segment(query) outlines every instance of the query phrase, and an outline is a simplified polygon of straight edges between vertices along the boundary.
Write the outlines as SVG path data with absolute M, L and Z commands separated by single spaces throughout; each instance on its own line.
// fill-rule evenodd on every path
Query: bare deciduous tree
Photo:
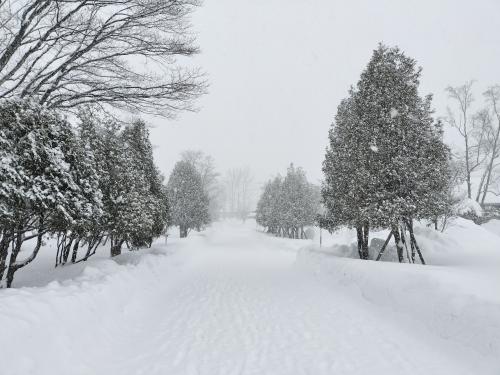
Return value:
M 475 163 L 479 165 L 483 165 L 485 160 L 488 158 L 492 142 L 492 121 L 490 111 L 487 109 L 481 109 L 473 118 L 473 131 L 478 141 L 475 160 Z M 482 192 L 485 186 L 487 175 L 487 168 L 483 168 L 476 196 L 476 201 L 480 202 Z
M 230 214 L 244 220 L 246 219 L 251 209 L 251 186 L 253 179 L 250 169 L 247 166 L 242 168 L 236 168 L 232 169 L 227 172 L 225 184 L 226 186 L 226 194 L 227 208 Z
M 470 81 L 459 87 L 448 87 L 446 90 L 451 98 L 457 102 L 458 106 L 458 115 L 448 107 L 448 113 L 447 122 L 458 131 L 464 141 L 465 178 L 467 185 L 467 190 L 468 198 L 472 198 L 472 189 L 471 176 L 474 171 L 480 166 L 484 159 L 481 159 L 483 143 L 481 134 L 478 134 L 473 131 L 473 121 L 470 108 L 473 101 L 472 89 L 473 81 Z
M 205 85 L 198 69 L 183 69 L 177 63 L 177 57 L 197 54 L 190 28 L 188 16 L 195 6 L 199 5 L 198 0 L 0 0 L 0 98 L 14 96 L 33 97 L 46 106 L 70 110 L 81 104 L 96 103 L 130 111 L 172 116 L 179 110 L 192 109 L 192 100 L 204 91 Z
M 490 127 L 488 147 L 489 154 L 488 157 L 489 159 L 482 178 L 485 179 L 484 185 L 482 187 L 482 195 L 480 203 L 484 204 L 487 195 L 490 190 L 490 186 L 492 181 L 492 177 L 496 168 L 499 164 L 498 159 L 500 156 L 500 85 L 495 85 L 497 86 L 490 87 L 484 94 L 488 103 L 491 108 L 491 111 L 496 120 L 496 126 L 493 125 L 494 121 L 490 118 Z

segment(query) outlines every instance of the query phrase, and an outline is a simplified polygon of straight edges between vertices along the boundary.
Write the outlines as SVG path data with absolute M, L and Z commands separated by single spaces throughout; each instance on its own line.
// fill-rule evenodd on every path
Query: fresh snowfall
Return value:
M 500 375 L 500 60 L 498 32 L 499 0 L 446 1 L 134 0 L 0 0 L 0 375 Z
M 0 296 L 2 374 L 357 374 L 497 374 L 500 367 L 500 255 L 498 251 L 500 222 L 485 229 L 463 220 L 456 223 L 445 236 L 422 228 L 418 238 L 429 247 L 432 266 L 363 261 L 337 256 L 354 239 L 349 231 L 323 238 L 329 247 L 320 249 L 317 241 L 300 241 L 270 237 L 258 230 L 254 222 L 225 221 L 185 240 L 172 236 L 167 247 L 161 239 L 147 252 L 122 254 L 113 260 L 102 258 L 91 259 L 86 266 L 57 270 L 52 281 L 45 279 L 42 285 L 44 267 L 51 267 L 53 257 L 45 259 L 18 277 L 18 289 L 3 290 Z M 478 247 L 472 236 L 482 238 L 484 246 Z M 444 263 L 454 253 L 453 264 Z

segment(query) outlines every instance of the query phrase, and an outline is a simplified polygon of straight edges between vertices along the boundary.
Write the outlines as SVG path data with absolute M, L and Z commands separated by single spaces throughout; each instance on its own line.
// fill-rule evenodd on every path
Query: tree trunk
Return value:
M 188 234 L 188 228 L 186 226 L 182 225 L 180 226 L 179 227 L 179 232 L 180 238 L 186 238 Z
M 398 226 L 397 225 L 393 225 L 392 227 L 392 231 L 394 238 L 395 243 L 397 251 L 398 259 L 400 263 L 404 262 L 403 249 L 403 248 L 400 235 Z
M 76 261 L 78 251 L 80 240 L 76 240 L 73 247 L 72 255 L 71 259 L 71 263 L 75 263 Z
M 376 261 L 379 261 L 384 253 L 390 240 L 392 237 L 393 233 L 391 232 L 390 232 L 379 253 L 376 259 Z
M 1 279 L 4 273 L 6 268 L 6 264 L 9 252 L 9 247 L 11 236 L 10 232 L 8 230 L 4 229 L 2 232 L 2 238 L 0 242 L 0 279 Z
M 124 242 L 124 240 L 117 240 L 111 239 L 111 257 L 114 257 L 120 255 L 121 253 L 122 246 Z
M 31 255 L 22 262 L 16 262 L 24 240 L 23 236 L 22 234 L 18 234 L 16 241 L 15 247 L 13 248 L 11 256 L 9 262 L 9 267 L 7 271 L 6 280 L 6 287 L 11 288 L 14 277 L 15 272 L 19 269 L 27 265 L 33 261 L 36 257 L 40 249 L 42 244 L 43 234 L 44 233 L 42 229 L 39 229 L 39 232 L 37 236 L 37 242 L 35 247 Z
M 423 256 L 415 238 L 413 230 L 413 222 L 410 218 L 407 223 L 408 228 L 411 242 L 418 254 L 422 264 L 424 265 L 426 264 L 424 260 Z
M 466 172 L 466 178 L 467 188 L 468 198 L 470 199 L 472 198 L 471 179 L 471 172 L 469 156 L 469 150 L 468 135 L 466 131 L 464 136 L 465 142 L 465 152 Z M 465 129 L 466 129 L 466 125 L 464 124 Z M 464 119 L 466 118 L 464 113 Z
M 369 243 L 368 245 L 369 237 L 369 227 L 368 223 L 365 223 L 363 227 L 363 238 L 362 253 L 364 261 L 369 259 Z
M 360 259 L 363 259 L 362 251 L 363 245 L 363 233 L 362 226 L 357 226 L 356 228 L 357 236 L 358 252 Z
M 62 259 L 62 263 L 63 265 L 67 263 L 71 250 L 71 248 L 76 236 L 73 234 L 71 234 L 69 238 L 69 242 L 66 242 L 64 246 L 63 256 Z
M 476 197 L 476 202 L 480 203 L 480 198 L 483 191 L 483 188 L 487 173 L 488 173 L 488 169 L 486 169 L 482 174 L 481 180 L 479 186 Z
M 405 229 L 404 225 L 401 225 L 401 239 L 405 249 L 407 257 L 408 262 L 411 263 L 412 263 L 411 261 L 409 252 L 406 239 Z

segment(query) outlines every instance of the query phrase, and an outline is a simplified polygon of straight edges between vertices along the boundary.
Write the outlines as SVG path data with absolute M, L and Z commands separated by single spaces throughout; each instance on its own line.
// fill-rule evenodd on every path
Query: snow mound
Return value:
M 175 278 L 176 264 L 183 258 L 171 255 L 163 249 L 155 249 L 148 253 L 131 252 L 117 257 L 116 260 L 102 259 L 83 269 L 81 275 L 73 280 L 53 281 L 43 287 L 11 289 L 2 290 L 0 294 L 0 323 L 3 328 L 0 337 L 0 347 L 2 351 L 0 373 L 12 375 L 43 374 L 95 374 L 96 367 L 100 370 L 99 374 L 111 374 L 116 373 L 112 366 L 108 367 L 107 357 L 129 345 L 133 347 L 132 343 L 120 343 L 123 327 L 132 330 L 141 328 L 133 326 L 137 316 L 143 316 L 145 322 L 159 311 L 144 311 L 141 305 L 156 288 L 169 288 L 169 285 L 158 285 L 160 269 L 169 269 Z M 11 345 L 14 338 L 20 345 Z
M 378 316 L 391 317 L 402 331 L 421 334 L 426 345 L 432 345 L 428 337 L 434 335 L 436 345 L 447 349 L 442 356 L 456 356 L 464 361 L 461 368 L 467 373 L 495 374 L 500 365 L 498 357 L 500 349 L 500 277 L 491 273 L 484 274 L 479 271 L 461 268 L 388 263 L 357 260 L 326 255 L 309 249 L 304 249 L 298 253 L 297 262 L 299 266 L 317 275 L 324 284 L 342 288 L 344 293 L 360 303 L 367 310 Z
M 462 200 L 455 206 L 455 211 L 458 215 L 466 217 L 473 216 L 478 217 L 482 217 L 483 215 L 483 210 L 480 204 L 474 200 L 469 198 L 466 198 Z
M 500 220 L 496 219 L 494 219 L 482 224 L 482 228 L 483 227 L 490 232 L 499 236 L 500 236 Z
M 489 269 L 500 268 L 500 246 L 498 236 L 500 232 L 500 220 L 494 220 L 482 225 L 478 225 L 468 219 L 456 218 L 443 233 L 419 222 L 415 226 L 415 234 L 427 264 L 434 265 L 459 265 L 469 267 L 479 266 Z M 320 249 L 317 243 L 309 248 L 313 251 L 319 251 L 335 256 L 355 259 L 359 259 L 355 230 L 342 229 L 331 234 L 323 232 L 325 246 Z M 370 259 L 375 260 L 389 233 L 386 229 L 382 231 L 374 231 L 370 233 Z M 398 262 L 394 241 L 392 238 L 381 259 L 384 262 Z

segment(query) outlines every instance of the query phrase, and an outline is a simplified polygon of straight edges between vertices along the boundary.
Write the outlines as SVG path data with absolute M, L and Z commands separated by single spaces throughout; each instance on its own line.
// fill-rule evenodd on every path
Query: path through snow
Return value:
M 342 285 L 331 284 L 296 262 L 295 242 L 271 238 L 255 231 L 255 227 L 226 223 L 183 241 L 178 240 L 171 247 L 173 255 L 148 255 L 136 265 L 117 266 L 113 261 L 105 261 L 102 265 L 88 268 L 76 282 L 0 292 L 0 322 L 4 328 L 0 338 L 0 374 L 84 374 L 185 375 L 280 374 L 455 374 L 489 373 L 491 362 L 483 368 L 481 355 L 453 344 L 429 331 L 401 324 L 396 312 L 378 309 L 356 293 L 351 293 Z

